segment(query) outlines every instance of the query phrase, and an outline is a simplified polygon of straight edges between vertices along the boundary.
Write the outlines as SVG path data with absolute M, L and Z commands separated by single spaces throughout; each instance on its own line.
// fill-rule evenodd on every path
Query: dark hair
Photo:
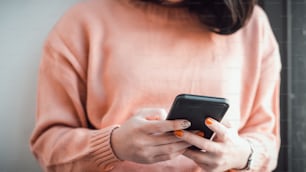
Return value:
M 192 13 L 196 14 L 201 22 L 212 31 L 219 34 L 231 34 L 235 32 L 245 25 L 245 24 L 250 17 L 253 11 L 253 9 L 256 3 L 256 0 L 184 0 L 178 4 L 174 4 L 175 6 L 186 7 Z M 160 4 L 164 4 L 164 0 L 142 0 L 145 1 Z

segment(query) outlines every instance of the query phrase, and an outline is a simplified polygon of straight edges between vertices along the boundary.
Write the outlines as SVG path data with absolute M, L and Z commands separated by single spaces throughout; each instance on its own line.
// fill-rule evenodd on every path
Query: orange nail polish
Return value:
M 148 116 L 147 115 L 146 120 L 160 120 L 160 117 L 158 116 Z
M 182 137 L 184 134 L 185 133 L 181 130 L 178 130 L 174 131 L 174 134 L 178 137 Z
M 160 116 L 156 116 L 155 115 L 154 120 L 161 120 Z
M 205 123 L 208 127 L 208 125 L 212 125 L 213 124 L 213 120 L 211 118 L 207 118 L 205 121 Z
M 204 137 L 204 132 L 199 131 L 195 133 L 197 135 L 201 137 Z

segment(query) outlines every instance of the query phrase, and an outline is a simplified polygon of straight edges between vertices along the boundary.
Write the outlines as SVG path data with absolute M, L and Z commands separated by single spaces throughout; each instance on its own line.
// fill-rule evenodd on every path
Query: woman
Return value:
M 254 0 L 120 0 L 89 0 L 81 3 L 69 10 L 53 29 L 46 41 L 40 69 L 38 100 L 37 121 L 31 140 L 32 151 L 46 171 L 183 171 L 218 171 L 237 170 L 272 171 L 276 165 L 280 142 L 279 129 L 279 75 L 281 66 L 277 44 L 264 12 L 256 6 Z M 230 108 L 221 124 L 209 118 L 204 124 L 216 133 L 215 139 L 211 141 L 184 130 L 190 126 L 190 122 L 185 120 L 168 121 L 164 119 L 175 96 L 181 93 L 187 93 L 211 96 L 224 97 L 230 100 Z M 199 147 L 202 151 L 187 149 L 192 145 Z

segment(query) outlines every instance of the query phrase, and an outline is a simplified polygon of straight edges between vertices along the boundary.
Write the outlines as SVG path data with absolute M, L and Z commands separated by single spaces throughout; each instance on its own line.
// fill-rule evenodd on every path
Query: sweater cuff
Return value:
M 117 163 L 122 162 L 116 156 L 113 151 L 111 145 L 111 135 L 113 130 L 119 127 L 119 125 L 114 125 L 109 127 L 99 130 L 93 132 L 90 139 L 90 150 L 91 148 L 90 154 L 97 166 L 105 170 L 105 171 L 109 171 L 113 169 Z
M 268 154 L 267 156 L 267 151 L 264 146 L 265 145 L 256 139 L 250 136 L 246 136 L 243 138 L 247 139 L 252 146 L 253 151 L 252 160 L 249 171 L 263 171 L 267 170 L 265 166 L 266 166 L 265 163 L 267 160 Z M 263 170 L 264 169 L 266 170 Z

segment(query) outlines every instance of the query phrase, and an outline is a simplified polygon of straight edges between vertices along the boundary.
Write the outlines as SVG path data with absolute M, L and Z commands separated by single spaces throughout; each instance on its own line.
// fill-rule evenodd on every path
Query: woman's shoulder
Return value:
M 101 16 L 107 11 L 111 8 L 111 0 L 86 0 L 77 3 L 70 7 L 64 14 L 61 19 L 64 20 L 69 20 L 73 19 L 73 21 L 80 21 L 85 19 L 87 20 L 91 18 L 95 18 Z
M 93 28 L 100 27 L 102 27 L 105 19 L 109 17 L 111 8 L 112 4 L 111 1 L 113 0 L 87 0 L 76 3 L 67 10 L 65 12 L 58 20 L 54 26 L 51 32 L 55 32 L 54 31 L 58 34 L 65 36 L 74 35 L 78 33 L 79 34 L 83 34 Z
M 275 40 L 273 31 L 268 17 L 264 10 L 259 6 L 257 4 L 254 8 L 253 13 L 246 24 L 241 30 L 240 34 L 243 38 L 244 40 L 247 39 L 254 41 L 262 42 L 273 42 L 273 46 L 277 46 Z
M 260 6 L 256 5 L 254 8 L 253 13 L 250 18 L 246 26 L 247 31 L 248 30 L 251 30 L 252 33 L 261 32 L 267 29 L 269 30 L 271 26 L 268 18 L 265 12 Z
M 101 35 L 99 32 L 103 32 L 103 26 L 105 15 L 106 14 L 105 10 L 109 10 L 111 0 L 86 0 L 77 3 L 73 5 L 67 10 L 64 13 L 57 21 L 53 27 L 51 28 L 49 33 L 45 41 L 45 46 L 56 49 L 66 46 L 75 51 L 83 50 L 87 45 L 90 40 L 89 39 L 88 34 L 94 32 Z

